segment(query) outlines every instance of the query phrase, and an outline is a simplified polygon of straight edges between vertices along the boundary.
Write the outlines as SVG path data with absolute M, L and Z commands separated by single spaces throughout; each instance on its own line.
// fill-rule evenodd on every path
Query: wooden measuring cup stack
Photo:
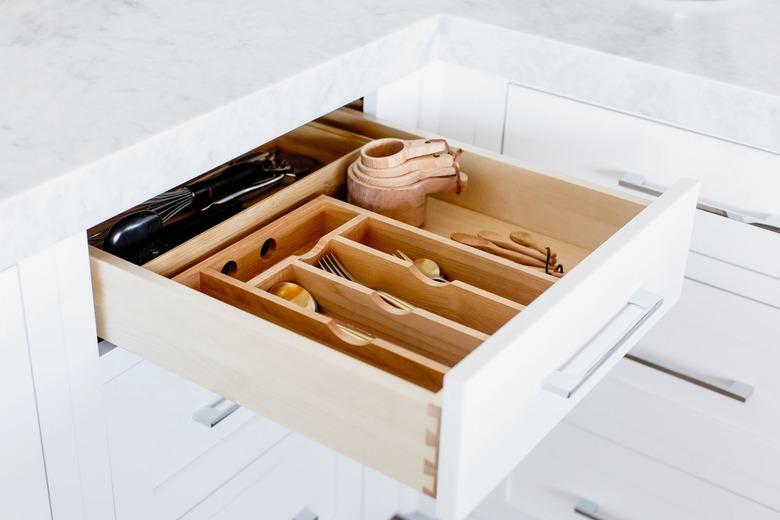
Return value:
M 356 205 L 418 227 L 424 224 L 427 194 L 446 192 L 459 192 L 465 189 L 468 179 L 467 175 L 459 170 L 458 160 L 461 150 L 452 151 L 444 139 L 433 139 L 405 140 L 393 138 L 385 138 L 372 141 L 361 148 L 359 158 L 351 164 L 348 170 L 348 201 Z

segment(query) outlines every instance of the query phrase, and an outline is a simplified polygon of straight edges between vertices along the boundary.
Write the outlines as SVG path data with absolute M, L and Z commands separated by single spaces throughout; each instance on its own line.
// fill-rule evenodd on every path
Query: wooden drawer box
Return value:
M 430 198 L 424 231 L 372 216 L 368 224 L 356 222 L 345 204 L 322 197 L 297 210 L 311 236 L 290 235 L 301 242 L 289 247 L 279 237 L 281 223 L 294 208 L 320 194 L 343 194 L 346 168 L 357 154 L 354 151 L 170 252 L 151 266 L 138 267 L 93 248 L 91 257 L 99 335 L 246 407 L 436 497 L 438 514 L 443 520 L 464 518 L 615 364 L 679 297 L 698 187 L 695 182 L 682 181 L 652 204 L 562 177 L 535 172 L 501 156 L 465 146 L 460 167 L 469 174 L 469 188 L 462 194 Z M 429 293 L 451 291 L 461 281 L 479 291 L 497 294 L 516 315 L 492 326 L 495 316 L 485 316 L 482 331 L 465 311 L 480 313 L 480 307 L 453 309 L 444 324 L 463 333 L 449 343 L 401 336 L 402 316 L 387 316 L 383 330 L 399 342 L 384 350 L 402 354 L 419 366 L 436 357 L 435 378 L 424 381 L 404 372 L 404 362 L 393 361 L 394 374 L 375 358 L 376 344 L 363 349 L 346 346 L 319 317 L 303 316 L 321 332 L 295 325 L 301 316 L 279 311 L 262 290 L 265 273 L 277 271 L 302 281 L 323 280 L 325 275 L 303 261 L 324 246 L 322 238 L 339 244 L 341 256 L 350 248 L 390 268 L 405 265 L 393 259 L 386 247 L 401 240 L 412 255 L 424 252 L 454 274 L 459 281 L 428 288 Z M 556 249 L 568 272 L 560 279 L 445 239 L 453 231 L 474 232 L 526 229 Z M 237 273 L 239 284 L 258 283 L 236 299 L 219 292 L 232 282 L 222 278 L 205 290 L 235 305 L 204 294 L 202 281 L 220 269 L 212 264 L 189 285 L 187 269 L 215 253 L 263 225 L 256 233 L 255 253 L 271 238 L 279 259 L 294 253 L 304 255 L 293 265 L 254 259 L 251 273 Z M 371 291 L 330 280 L 338 289 L 317 289 L 332 308 L 344 306 L 339 317 L 366 325 L 370 316 L 382 310 Z M 350 131 L 373 138 L 413 136 L 350 111 L 339 111 L 328 118 L 335 134 L 362 144 Z M 405 325 L 418 333 L 427 329 L 409 319 Z M 417 346 L 416 357 L 404 353 Z M 245 252 L 246 242 L 233 244 Z

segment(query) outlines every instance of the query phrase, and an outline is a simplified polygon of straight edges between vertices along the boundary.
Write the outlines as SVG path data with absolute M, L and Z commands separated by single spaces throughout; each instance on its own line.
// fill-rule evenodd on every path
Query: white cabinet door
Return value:
M 361 514 L 361 469 L 360 465 L 323 446 L 308 440 L 297 434 L 293 434 L 286 437 L 266 454 L 250 464 L 229 482 L 207 497 L 181 518 L 188 520 L 352 520 L 369 519 Z
M 21 295 L 19 289 L 17 267 L 10 267 L 0 273 L 0 393 L 3 397 L 0 401 L 0 414 L 3 426 L 0 438 L 0 509 L 3 517 L 12 520 L 42 520 L 51 518 L 32 374 L 30 364 Z
M 114 518 L 113 499 L 104 421 L 100 410 L 99 391 L 98 354 L 86 235 L 78 234 L 20 261 L 18 266 L 31 364 L 33 374 L 53 520 L 105 520 Z
M 621 519 L 642 520 L 690 520 L 694 519 L 723 520 L 747 519 L 756 520 L 777 520 L 778 512 L 685 473 L 628 448 L 565 422 L 558 427 L 513 473 L 502 493 L 495 493 L 490 499 L 516 509 L 536 519 L 555 520 L 582 520 L 586 518 L 605 520 Z M 524 518 L 519 516 L 494 517 L 490 520 Z M 483 519 L 479 509 L 474 516 Z

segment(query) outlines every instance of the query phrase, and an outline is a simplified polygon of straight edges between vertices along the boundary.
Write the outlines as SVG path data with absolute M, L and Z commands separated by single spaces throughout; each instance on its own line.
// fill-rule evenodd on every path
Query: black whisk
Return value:
M 103 249 L 110 253 L 122 256 L 160 231 L 165 224 L 178 214 L 191 209 L 198 210 L 208 209 L 211 205 L 224 203 L 242 195 L 279 184 L 288 176 L 293 176 L 293 168 L 289 161 L 283 159 L 277 151 L 263 153 L 249 161 L 230 165 L 218 173 L 208 178 L 154 197 L 134 208 L 133 212 L 121 218 L 111 226 L 103 239 Z

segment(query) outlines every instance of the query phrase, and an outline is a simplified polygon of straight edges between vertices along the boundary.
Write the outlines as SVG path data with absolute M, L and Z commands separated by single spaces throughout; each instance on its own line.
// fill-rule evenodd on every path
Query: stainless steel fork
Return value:
M 360 283 L 343 265 L 334 254 L 328 253 L 317 262 L 317 266 L 325 271 L 356 283 Z M 413 310 L 414 306 L 384 291 L 376 290 L 377 294 L 386 302 L 396 308 L 403 310 Z

